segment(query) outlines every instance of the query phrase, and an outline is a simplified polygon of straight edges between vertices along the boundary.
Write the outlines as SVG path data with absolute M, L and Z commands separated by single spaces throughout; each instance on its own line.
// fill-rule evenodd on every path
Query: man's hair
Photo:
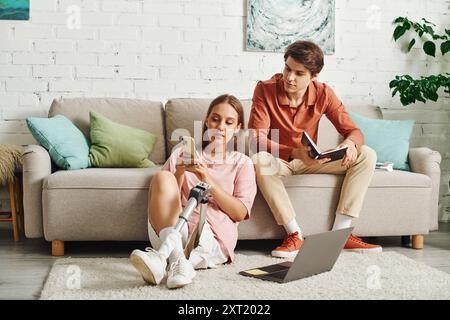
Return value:
M 307 41 L 299 40 L 289 45 L 286 49 L 284 56 L 284 60 L 286 61 L 290 55 L 293 59 L 297 62 L 302 64 L 310 71 L 312 76 L 318 75 L 322 69 L 324 65 L 324 56 L 323 52 L 320 47 L 311 41 Z

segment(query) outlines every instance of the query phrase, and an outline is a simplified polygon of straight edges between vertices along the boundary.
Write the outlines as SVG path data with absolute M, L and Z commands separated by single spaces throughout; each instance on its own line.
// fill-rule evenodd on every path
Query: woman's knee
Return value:
M 163 170 L 156 173 L 153 177 L 150 184 L 150 190 L 165 190 L 165 189 L 177 186 L 177 181 L 175 177 L 171 172 Z

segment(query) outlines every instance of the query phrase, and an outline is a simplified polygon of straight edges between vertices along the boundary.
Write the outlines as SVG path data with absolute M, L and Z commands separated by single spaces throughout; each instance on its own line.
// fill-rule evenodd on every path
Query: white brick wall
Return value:
M 247 0 L 144 0 L 40 0 L 31 2 L 30 21 L 0 21 L 0 143 L 34 143 L 23 120 L 28 116 L 45 116 L 54 97 L 108 96 L 163 100 L 173 97 L 213 97 L 224 92 L 229 92 L 241 98 L 250 98 L 256 82 L 282 70 L 283 62 L 281 53 L 251 52 L 244 51 Z M 445 0 L 397 0 L 336 0 L 336 46 L 334 55 L 326 56 L 325 68 L 318 79 L 330 84 L 345 103 L 370 103 L 382 106 L 386 117 L 398 119 L 414 118 L 416 122 L 412 141 L 412 145 L 427 145 L 440 151 L 443 157 L 442 170 L 441 209 L 450 211 L 450 192 L 448 185 L 450 174 L 450 148 L 447 141 L 450 136 L 450 99 L 442 99 L 437 103 L 418 104 L 407 108 L 401 106 L 398 97 L 391 98 L 388 82 L 397 74 L 410 74 L 414 76 L 450 71 L 450 53 L 443 58 L 438 54 L 440 62 L 424 55 L 421 49 L 415 47 L 409 55 L 400 51 L 401 44 L 394 43 L 391 37 L 393 30 L 391 22 L 395 17 L 407 15 L 413 19 L 427 18 L 440 26 L 440 32 L 449 27 L 449 2 Z M 80 8 L 81 29 L 69 30 L 66 25 L 69 15 L 68 8 L 75 5 Z

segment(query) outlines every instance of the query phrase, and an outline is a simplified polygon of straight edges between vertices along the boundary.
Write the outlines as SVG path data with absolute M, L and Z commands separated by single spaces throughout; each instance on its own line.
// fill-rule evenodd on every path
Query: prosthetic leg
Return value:
M 198 205 L 202 205 L 200 209 L 200 220 L 193 234 L 189 237 L 186 245 L 184 250 L 185 252 L 186 258 L 189 258 L 191 250 L 197 245 L 205 221 L 207 206 L 208 208 L 208 194 L 210 187 L 207 183 L 200 182 L 193 188 L 190 191 L 187 203 L 180 214 L 179 219 L 174 229 L 180 232 L 185 223 L 187 223 L 192 213 Z

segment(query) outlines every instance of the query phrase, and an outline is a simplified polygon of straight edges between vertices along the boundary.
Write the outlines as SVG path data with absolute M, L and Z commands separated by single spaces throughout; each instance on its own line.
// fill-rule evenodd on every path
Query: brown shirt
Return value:
M 249 119 L 248 129 L 256 129 L 256 137 L 258 144 L 267 144 L 266 150 L 269 152 L 278 145 L 280 158 L 288 161 L 293 149 L 300 146 L 302 133 L 306 131 L 317 144 L 319 121 L 323 114 L 331 121 L 339 133 L 346 139 L 352 140 L 358 148 L 364 143 L 364 138 L 362 133 L 356 126 L 346 111 L 344 106 L 330 87 L 323 83 L 312 81 L 308 87 L 301 105 L 297 107 L 291 107 L 283 86 L 282 74 L 275 74 L 270 80 L 259 81 L 254 91 L 252 107 Z M 270 139 L 275 134 L 268 129 L 278 129 L 279 136 L 278 143 Z

